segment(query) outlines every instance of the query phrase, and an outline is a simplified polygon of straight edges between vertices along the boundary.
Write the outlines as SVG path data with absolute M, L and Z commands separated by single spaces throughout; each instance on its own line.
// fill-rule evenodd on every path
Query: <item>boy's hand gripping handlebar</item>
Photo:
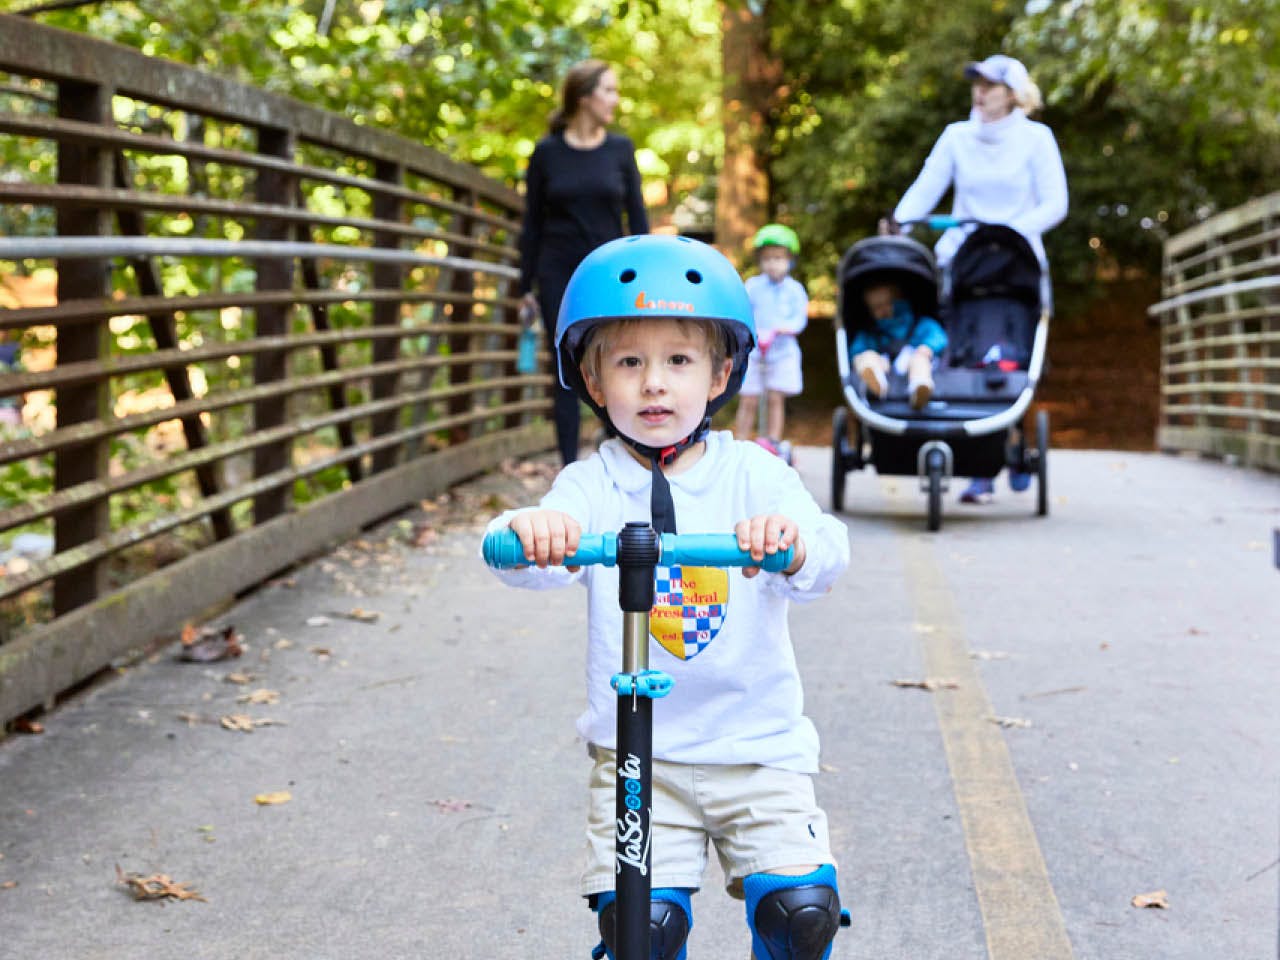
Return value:
M 725 567 L 746 567 L 757 566 L 768 572 L 784 572 L 794 559 L 794 545 L 765 556 L 762 561 L 753 560 L 748 551 L 739 549 L 736 534 L 660 534 L 658 538 L 659 562 L 668 565 L 686 564 L 692 566 Z M 530 565 L 518 536 L 510 528 L 488 533 L 483 540 L 483 557 L 490 567 L 506 569 Z M 563 566 L 618 565 L 618 533 L 581 535 L 577 551 L 564 559 Z

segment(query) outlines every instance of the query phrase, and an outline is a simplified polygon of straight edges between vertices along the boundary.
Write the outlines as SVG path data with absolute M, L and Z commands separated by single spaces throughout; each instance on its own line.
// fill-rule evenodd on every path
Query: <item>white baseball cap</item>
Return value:
M 1018 59 L 1002 54 L 995 54 L 980 62 L 971 62 L 965 68 L 964 73 L 965 79 L 972 80 L 980 77 L 992 82 L 1006 85 L 1017 94 L 1022 93 L 1030 77 L 1026 68 Z

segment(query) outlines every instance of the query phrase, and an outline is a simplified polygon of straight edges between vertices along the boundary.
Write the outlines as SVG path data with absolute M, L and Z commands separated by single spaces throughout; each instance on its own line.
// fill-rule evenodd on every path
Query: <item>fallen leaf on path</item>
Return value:
M 366 610 L 360 607 L 356 607 L 345 613 L 335 614 L 351 620 L 363 623 L 376 623 L 381 617 L 381 612 Z
M 40 722 L 27 718 L 19 718 L 11 722 L 11 729 L 17 733 L 36 735 L 45 733 L 45 729 Z
M 932 691 L 939 689 L 958 689 L 959 681 L 948 678 L 925 678 L 923 679 L 897 679 L 892 682 L 896 687 L 921 689 Z
M 190 888 L 190 884 L 174 882 L 167 874 L 156 873 L 146 877 L 140 874 L 126 874 L 116 865 L 117 882 L 125 886 L 136 900 L 174 899 L 207 902 L 196 890 Z
M 1144 908 L 1169 909 L 1167 890 L 1162 889 L 1155 891 L 1134 896 L 1131 901 L 1131 905 L 1135 907 Z
M 237 698 L 237 702 L 241 703 L 274 705 L 278 703 L 280 698 L 280 692 L 273 690 L 261 688 L 247 694 L 243 695 Z
M 444 800 L 434 800 L 433 802 L 441 811 L 446 813 L 459 812 L 469 809 L 472 804 L 468 801 L 463 801 L 450 799 Z
M 415 548 L 423 548 L 435 542 L 438 538 L 439 534 L 435 528 L 427 524 L 423 524 L 415 531 L 410 542 Z
M 234 672 L 225 675 L 224 680 L 225 682 L 237 685 L 247 685 L 252 682 L 254 678 L 252 674 L 244 673 Z
M 1020 699 L 1025 700 L 1029 700 L 1061 695 L 1064 694 L 1085 692 L 1088 688 L 1085 686 L 1073 686 L 1068 687 L 1036 692 L 1021 695 Z
M 985 718 L 990 722 L 994 723 L 1004 728 L 1028 728 L 1032 726 L 1031 720 L 1023 718 L 992 715 Z
M 275 721 L 269 718 L 255 718 L 242 714 L 230 714 L 220 718 L 220 725 L 225 729 L 237 732 L 251 733 L 258 727 L 274 725 L 279 725 L 280 721 Z
M 17 881 L 10 880 L 0 883 L 0 889 L 6 890 L 15 888 L 19 885 Z
M 287 803 L 291 801 L 293 795 L 288 791 L 276 791 L 271 792 L 256 794 L 253 800 L 259 805 L 278 805 Z
M 178 658 L 183 661 L 205 663 L 231 658 L 239 657 L 243 652 L 242 637 L 231 625 L 221 629 L 204 627 L 198 630 L 189 624 L 183 627 L 182 640 L 183 648 Z

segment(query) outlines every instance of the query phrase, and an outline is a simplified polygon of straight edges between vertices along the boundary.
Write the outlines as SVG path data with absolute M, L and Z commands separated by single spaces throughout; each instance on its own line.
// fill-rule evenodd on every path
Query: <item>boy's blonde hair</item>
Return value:
M 720 323 L 710 319 L 697 317 L 644 317 L 640 318 L 623 318 L 596 325 L 588 334 L 582 348 L 579 365 L 585 374 L 595 380 L 600 380 L 601 359 L 607 348 L 622 330 L 658 320 L 665 320 L 675 323 L 684 334 L 694 329 L 700 332 L 708 349 L 713 370 L 718 369 L 729 357 L 729 346 L 726 333 Z

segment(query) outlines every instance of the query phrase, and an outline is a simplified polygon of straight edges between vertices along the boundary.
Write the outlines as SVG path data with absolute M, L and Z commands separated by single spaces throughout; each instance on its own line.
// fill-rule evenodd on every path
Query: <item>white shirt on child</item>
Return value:
M 910 186 L 893 213 L 899 223 L 923 218 L 932 212 L 949 187 L 954 185 L 953 216 L 1009 226 L 1027 238 L 1042 265 L 1047 264 L 1041 235 L 1064 220 L 1068 207 L 1067 186 L 1062 158 L 1050 127 L 1030 119 L 1018 108 L 994 123 L 984 123 L 975 110 L 969 120 L 949 124 L 936 142 L 915 182 Z M 947 230 L 934 248 L 940 266 L 949 262 L 972 226 Z
M 810 774 L 818 771 L 819 741 L 813 723 L 803 714 L 803 693 L 787 623 L 789 600 L 809 600 L 825 594 L 849 562 L 848 532 L 843 523 L 822 511 L 793 468 L 753 443 L 736 441 L 729 432 L 712 432 L 703 457 L 687 470 L 668 477 L 680 533 L 731 533 L 737 521 L 762 514 L 784 514 L 796 522 L 806 547 L 806 563 L 794 576 L 763 572 L 749 580 L 737 569 L 684 570 L 682 580 L 669 583 L 666 568 L 659 567 L 657 596 L 651 624 L 650 667 L 672 675 L 674 690 L 655 705 L 654 757 L 689 764 L 752 763 Z M 587 705 L 576 727 L 586 741 L 611 749 L 615 746 L 617 697 L 609 681 L 620 670 L 623 622 L 618 603 L 618 569 L 592 565 L 572 574 L 563 568 L 494 571 L 508 585 L 545 590 L 581 581 L 588 591 Z M 590 458 L 567 465 L 539 506 L 573 515 L 586 534 L 618 531 L 628 522 L 650 519 L 651 471 L 633 458 L 620 440 L 612 439 Z M 506 528 L 517 511 L 507 511 L 489 523 L 489 531 Z
M 809 299 L 803 285 L 789 275 L 775 283 L 767 275 L 758 274 L 747 278 L 744 284 L 752 307 L 758 340 L 762 335 L 777 334 L 790 334 L 774 341 L 769 351 L 776 351 L 775 356 L 783 356 L 793 351 L 798 355 L 800 350 L 794 336 L 806 329 Z

